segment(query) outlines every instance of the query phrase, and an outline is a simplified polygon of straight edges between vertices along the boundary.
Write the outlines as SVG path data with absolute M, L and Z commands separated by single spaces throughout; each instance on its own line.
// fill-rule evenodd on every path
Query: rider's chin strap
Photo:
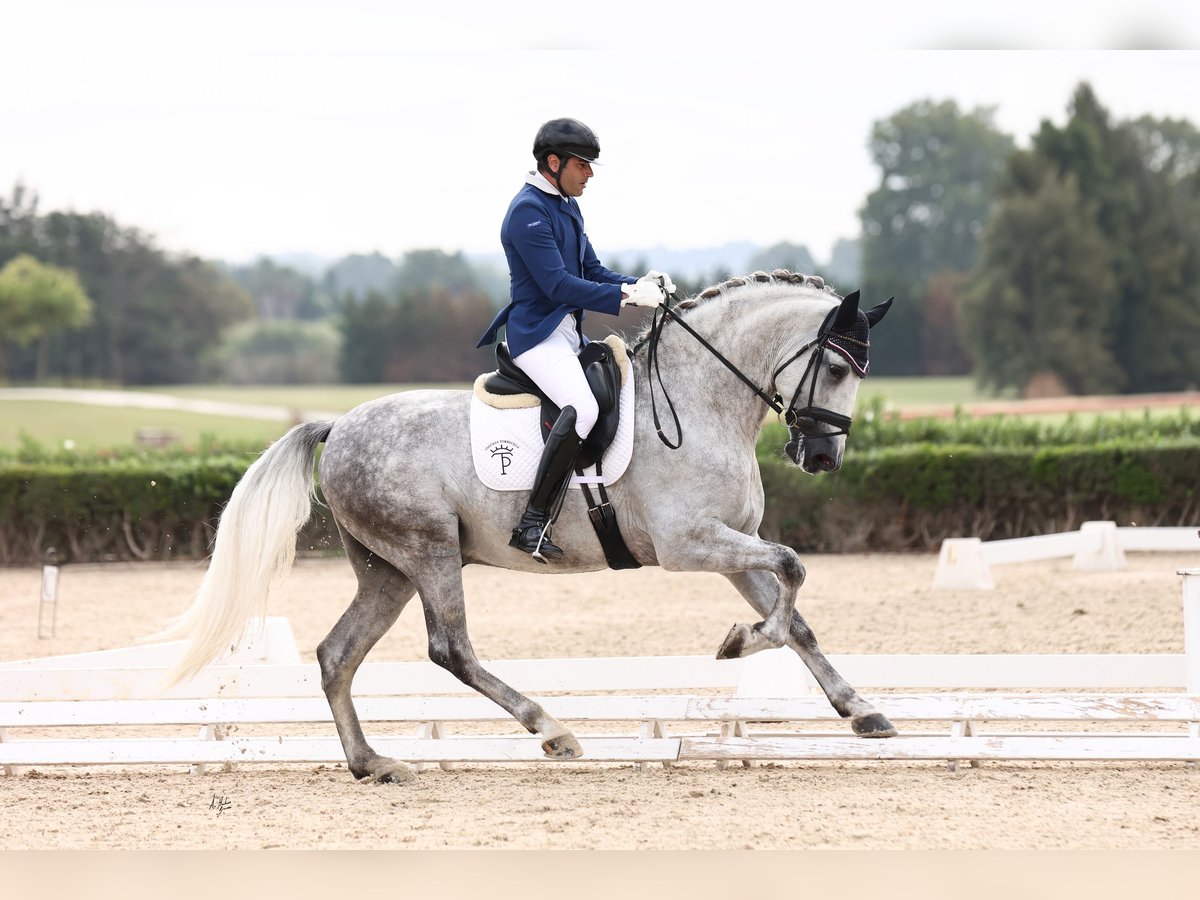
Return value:
M 553 154 L 559 157 L 559 164 L 558 171 L 551 170 L 547 158 L 546 167 L 560 195 L 566 198 L 561 185 L 561 176 L 570 157 L 571 156 L 556 152 Z

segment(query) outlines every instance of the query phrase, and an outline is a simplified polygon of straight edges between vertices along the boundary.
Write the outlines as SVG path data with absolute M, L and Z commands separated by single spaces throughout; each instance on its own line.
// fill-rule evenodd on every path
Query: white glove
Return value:
M 657 284 L 664 290 L 667 295 L 673 295 L 676 291 L 676 286 L 668 274 L 652 269 L 639 279 L 639 283 L 649 281 Z
M 639 307 L 658 307 L 665 301 L 665 295 L 663 289 L 654 281 L 639 280 L 635 283 L 622 285 L 622 307 L 629 305 Z

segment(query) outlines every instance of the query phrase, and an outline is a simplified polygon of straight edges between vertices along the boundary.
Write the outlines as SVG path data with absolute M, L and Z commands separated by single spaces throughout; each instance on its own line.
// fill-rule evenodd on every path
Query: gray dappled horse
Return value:
M 222 514 L 209 569 L 191 606 L 164 634 L 192 640 L 173 677 L 189 677 L 239 639 L 251 617 L 265 615 L 269 592 L 293 562 L 296 535 L 310 515 L 316 445 L 326 443 L 319 467 L 321 486 L 359 584 L 351 605 L 317 649 L 323 684 L 351 772 L 357 780 L 396 781 L 411 777 L 407 765 L 376 754 L 364 737 L 351 697 L 352 677 L 374 644 L 391 627 L 415 592 L 420 595 L 427 626 L 430 659 L 505 709 L 541 741 L 548 757 L 581 757 L 582 746 L 562 722 L 481 667 L 468 636 L 461 568 L 471 563 L 535 572 L 583 572 L 605 569 L 606 561 L 577 491 L 567 498 L 555 529 L 567 555 L 548 569 L 508 544 L 510 524 L 520 516 L 525 494 L 488 490 L 475 475 L 469 444 L 470 391 L 417 390 L 376 398 L 329 422 L 294 427 L 248 468 Z M 686 330 L 701 335 L 785 414 L 792 434 L 784 453 L 811 474 L 838 469 L 865 361 L 867 328 L 884 315 L 887 303 L 861 314 L 855 293 L 844 300 L 818 278 L 779 271 L 726 281 L 679 305 L 656 336 L 660 386 L 672 397 L 685 440 L 679 451 L 663 445 L 652 421 L 650 359 L 640 351 L 632 357 L 636 397 L 634 453 L 625 474 L 608 490 L 622 534 L 636 561 L 670 570 L 720 572 L 764 619 L 733 626 L 716 655 L 733 659 L 787 644 L 801 656 L 840 715 L 863 737 L 887 737 L 896 733 L 888 719 L 863 700 L 829 663 L 794 604 L 806 572 L 795 550 L 757 537 L 765 500 L 754 448 L 764 419 L 764 405 L 711 353 Z M 843 349 L 857 338 L 856 366 Z M 844 340 L 827 352 L 830 335 Z

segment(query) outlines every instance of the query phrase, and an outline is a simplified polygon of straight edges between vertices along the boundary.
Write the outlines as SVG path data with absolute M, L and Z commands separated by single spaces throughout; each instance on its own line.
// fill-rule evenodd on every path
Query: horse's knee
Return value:
M 451 670 L 451 656 L 448 642 L 443 638 L 430 634 L 428 645 L 428 655 L 431 661 L 444 669 Z
M 586 401 L 581 398 L 575 406 L 576 416 L 575 428 L 578 435 L 583 438 L 587 437 L 598 421 L 599 413 L 598 405 L 595 399 L 589 395 Z
M 432 662 L 460 678 L 478 663 L 474 653 L 468 648 L 463 648 L 453 641 L 431 638 L 429 642 L 429 657 Z
M 332 634 L 320 642 L 316 650 L 316 656 L 322 672 L 336 670 L 344 659 L 344 646 L 332 640 Z
M 780 563 L 780 575 L 782 580 L 798 589 L 804 583 L 806 576 L 806 569 L 795 552 L 789 548 L 782 548 L 784 552 L 782 553 Z

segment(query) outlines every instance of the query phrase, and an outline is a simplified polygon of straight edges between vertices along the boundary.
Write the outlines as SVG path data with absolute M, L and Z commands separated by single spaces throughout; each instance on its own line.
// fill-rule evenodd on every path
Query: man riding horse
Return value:
M 532 150 L 538 166 L 511 202 L 501 227 L 501 240 L 510 271 L 510 302 L 496 316 L 476 346 L 493 344 L 502 325 L 512 361 L 529 376 L 562 411 L 545 442 L 526 509 L 512 532 L 510 545 L 541 560 L 562 557 L 563 550 L 550 541 L 550 530 L 583 443 L 596 423 L 599 409 L 577 356 L 588 340 L 581 327 L 585 309 L 617 316 L 623 306 L 658 307 L 676 288 L 668 275 L 652 270 L 640 278 L 614 272 L 601 265 L 585 232 L 577 198 L 583 193 L 600 153 L 599 140 L 591 129 L 575 119 L 563 118 L 547 121 L 537 132 Z

